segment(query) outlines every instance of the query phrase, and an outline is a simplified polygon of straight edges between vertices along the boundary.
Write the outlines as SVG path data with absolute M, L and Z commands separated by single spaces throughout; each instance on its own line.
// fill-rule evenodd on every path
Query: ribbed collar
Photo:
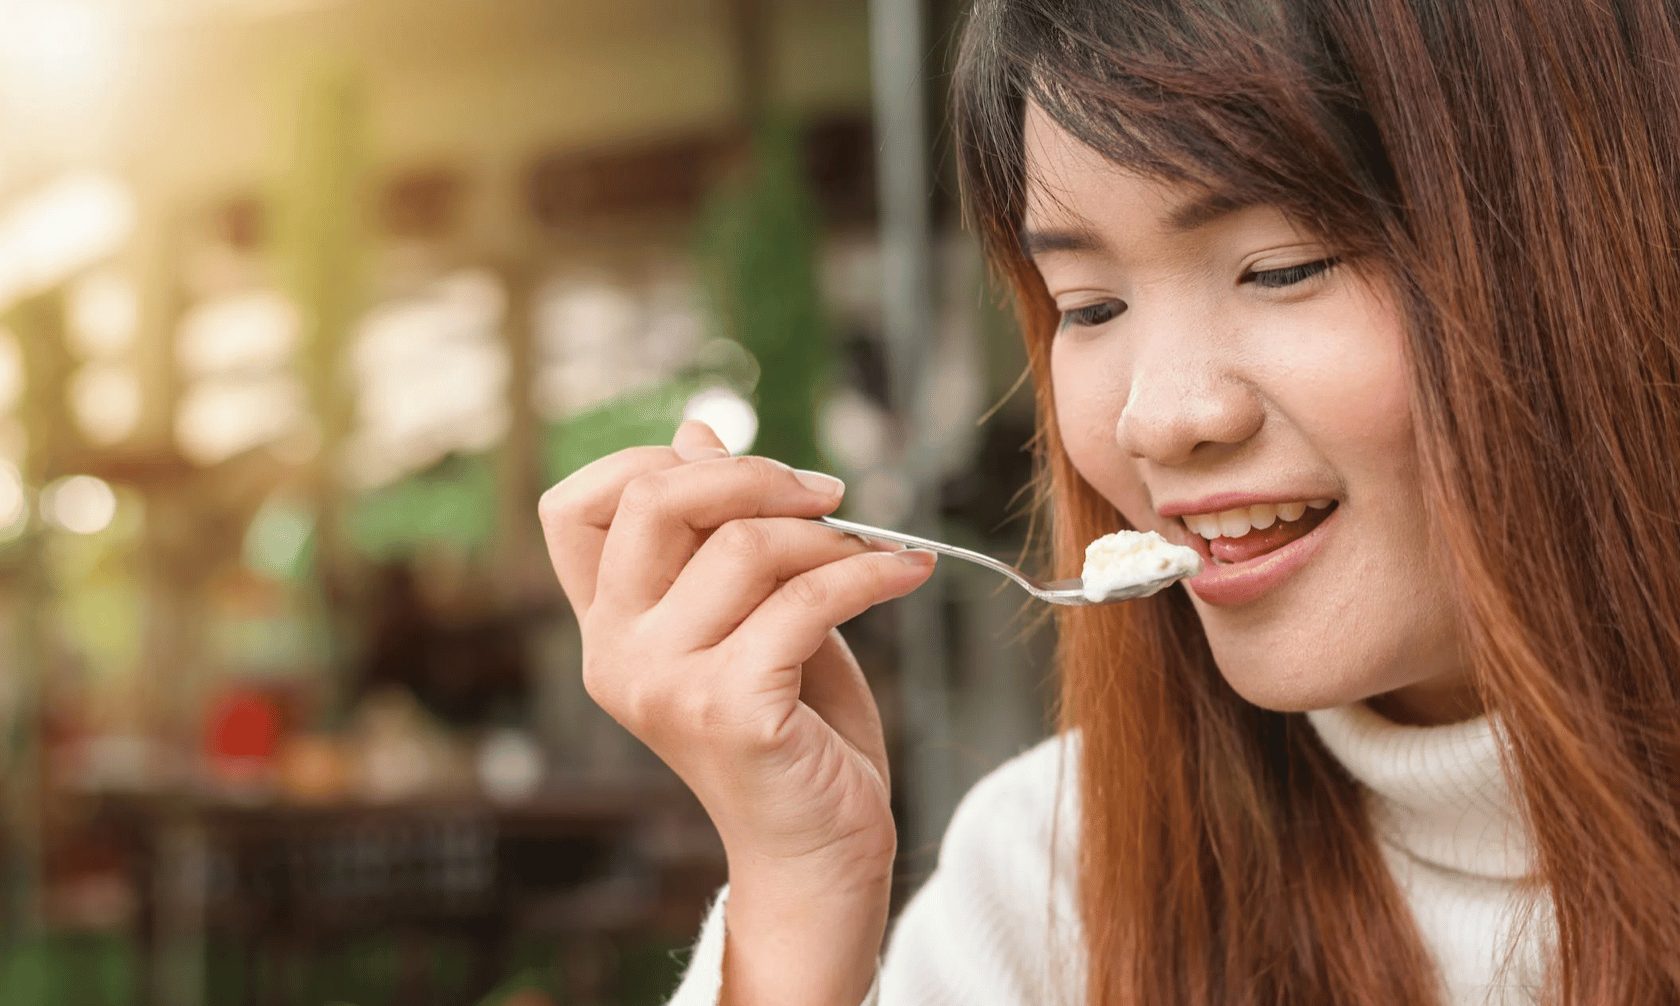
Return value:
M 1330 752 L 1371 795 L 1371 815 L 1379 836 L 1395 848 L 1427 864 L 1471 876 L 1501 880 L 1520 880 L 1533 874 L 1532 850 L 1518 804 L 1500 768 L 1498 731 L 1492 716 L 1442 726 L 1420 727 L 1394 723 L 1361 702 L 1305 714 Z

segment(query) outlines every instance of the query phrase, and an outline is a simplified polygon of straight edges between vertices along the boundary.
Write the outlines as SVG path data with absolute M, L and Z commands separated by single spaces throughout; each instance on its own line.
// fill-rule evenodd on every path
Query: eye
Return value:
M 1331 257 L 1290 267 L 1248 272 L 1238 282 L 1252 282 L 1259 286 L 1267 288 L 1280 288 L 1294 285 L 1323 274 L 1339 262 L 1339 258 Z
M 1062 312 L 1058 329 L 1064 329 L 1071 326 L 1080 327 L 1091 327 L 1103 324 L 1124 313 L 1127 305 L 1121 300 L 1106 300 Z

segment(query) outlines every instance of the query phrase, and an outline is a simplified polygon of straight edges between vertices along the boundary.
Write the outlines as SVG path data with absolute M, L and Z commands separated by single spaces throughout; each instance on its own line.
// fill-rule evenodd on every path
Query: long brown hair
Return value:
M 954 116 L 965 205 L 994 267 L 1011 285 L 1028 347 L 1040 425 L 1035 447 L 1058 575 L 1076 575 L 1083 544 L 1123 521 L 1071 465 L 1056 427 L 1047 351 L 1056 316 L 1039 276 L 1017 245 L 1026 185 L 1021 125 L 1028 100 L 1115 164 L 1277 205 L 1373 264 L 1392 285 L 1407 320 L 1414 424 L 1434 542 L 1464 622 L 1476 688 L 1510 740 L 1505 762 L 1534 838 L 1538 887 L 1557 922 L 1545 1001 L 1572 1004 L 1680 1003 L 1680 466 L 1680 50 L 1674 5 L 1651 0 L 1607 4 L 1506 0 L 980 0 L 966 26 L 954 83 Z M 1058 611 L 1061 727 L 1081 734 L 1079 892 L 1091 1004 L 1434 1003 L 1436 971 L 1379 853 L 1358 791 L 1301 718 L 1247 705 L 1221 679 L 1189 599 L 1177 589 L 1146 603 Z

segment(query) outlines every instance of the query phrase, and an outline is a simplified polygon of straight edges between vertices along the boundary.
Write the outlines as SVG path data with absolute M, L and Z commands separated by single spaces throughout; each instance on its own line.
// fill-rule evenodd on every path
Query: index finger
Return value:
M 537 506 L 551 563 L 571 605 L 580 621 L 594 599 L 602 548 L 625 486 L 639 476 L 671 468 L 684 463 L 670 446 L 640 446 L 620 450 L 584 466 L 544 493 Z
M 626 489 L 602 549 L 602 563 L 616 572 L 601 594 L 623 611 L 644 611 L 658 603 L 705 539 L 717 528 L 733 519 L 763 517 L 814 517 L 834 511 L 844 490 L 840 480 L 822 473 L 801 471 L 760 455 L 695 461 L 676 470 L 663 471 L 640 477 Z

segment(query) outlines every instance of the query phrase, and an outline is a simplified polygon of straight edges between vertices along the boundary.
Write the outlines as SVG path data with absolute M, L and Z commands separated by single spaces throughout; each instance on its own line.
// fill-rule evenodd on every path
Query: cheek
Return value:
M 1380 477 L 1386 480 L 1406 479 L 1413 496 L 1417 489 L 1408 476 L 1415 468 L 1408 369 L 1403 325 L 1396 310 L 1371 291 L 1358 289 L 1307 331 L 1316 332 L 1317 348 L 1296 356 L 1296 365 L 1280 376 L 1279 384 L 1292 388 L 1292 419 L 1349 481 Z
M 1051 375 L 1054 391 L 1057 425 L 1068 457 L 1083 479 L 1134 522 L 1149 511 L 1148 495 L 1134 466 L 1119 448 L 1115 430 L 1126 399 L 1129 378 L 1126 361 L 1109 357 L 1071 339 L 1058 339 L 1051 349 Z

